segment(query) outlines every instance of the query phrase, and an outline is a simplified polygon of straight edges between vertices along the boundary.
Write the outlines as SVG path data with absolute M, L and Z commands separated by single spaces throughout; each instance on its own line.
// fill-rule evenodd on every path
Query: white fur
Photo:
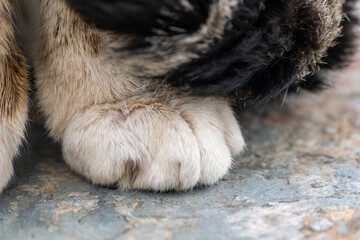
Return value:
M 230 166 L 232 157 L 240 153 L 244 146 L 240 130 L 230 109 L 224 101 L 213 99 L 190 99 L 184 102 L 175 100 L 165 104 L 152 99 L 132 99 L 119 103 L 94 106 L 75 116 L 65 131 L 62 141 L 65 160 L 73 169 L 88 178 L 94 183 L 105 185 L 111 185 L 115 183 L 124 188 L 163 190 L 175 189 L 184 190 L 194 187 L 197 183 L 206 184 L 213 184 L 225 175 Z
M 0 194 L 6 186 L 10 180 L 13 174 L 13 165 L 12 161 L 18 152 L 18 148 L 21 142 L 23 135 L 26 118 L 26 114 L 22 115 L 12 123 L 6 123 L 5 120 L 0 120 Z
M 5 125 L 4 127 L 4 123 L 0 122 L 0 192 L 3 192 L 2 191 L 9 181 L 13 173 L 13 170 L 12 159 L 15 154 L 16 148 L 16 144 L 13 144 L 12 139 L 13 141 L 13 136 L 9 130 Z

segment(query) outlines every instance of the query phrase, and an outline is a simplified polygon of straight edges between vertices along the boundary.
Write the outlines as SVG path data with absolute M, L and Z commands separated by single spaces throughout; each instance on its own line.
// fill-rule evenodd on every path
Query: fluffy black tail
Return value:
M 353 51 L 354 43 L 354 26 L 357 21 L 352 11 L 358 0 L 346 0 L 345 4 L 340 0 L 319 1 L 315 0 L 245 0 L 241 1 L 221 0 L 67 0 L 76 10 L 83 14 L 88 21 L 103 29 L 115 31 L 132 36 L 134 40 L 129 47 L 118 50 L 121 64 L 134 74 L 144 77 L 159 79 L 164 79 L 170 84 L 191 94 L 204 95 L 222 95 L 231 96 L 244 106 L 265 102 L 292 87 L 301 87 L 311 89 L 321 85 L 324 81 L 316 72 L 320 69 L 331 69 L 342 67 Z

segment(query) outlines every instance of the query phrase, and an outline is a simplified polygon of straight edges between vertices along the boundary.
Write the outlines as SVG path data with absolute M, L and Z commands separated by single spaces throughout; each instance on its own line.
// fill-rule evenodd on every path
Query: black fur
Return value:
M 272 98 L 293 88 L 319 89 L 327 81 L 319 74 L 315 74 L 320 68 L 329 69 L 336 69 L 344 66 L 354 51 L 355 35 L 353 29 L 357 19 L 350 13 L 354 6 L 356 0 L 347 0 L 344 9 L 349 19 L 344 19 L 342 37 L 338 39 L 339 44 L 328 49 L 328 56 L 321 60 L 324 64 L 313 63 L 308 65 L 304 58 L 311 54 L 319 48 L 315 39 L 317 28 L 316 23 L 311 12 L 301 11 L 294 12 L 295 1 L 263 0 L 244 1 L 231 23 L 232 27 L 210 52 L 201 58 L 182 66 L 170 75 L 169 80 L 176 86 L 185 86 L 195 94 L 206 95 L 231 95 L 243 106 L 251 106 L 255 104 L 265 103 Z M 298 78 L 303 72 L 307 72 L 306 76 Z M 260 7 L 265 5 L 265 10 Z
M 324 79 L 316 73 L 320 67 L 324 69 L 331 69 L 342 67 L 353 51 L 354 43 L 353 27 L 356 22 L 356 17 L 350 13 L 357 0 L 347 0 L 344 6 L 344 11 L 348 18 L 344 18 L 342 36 L 337 39 L 338 44 L 329 48 L 326 56 L 321 50 L 325 44 L 323 39 L 324 30 L 318 28 L 323 23 L 317 8 L 307 4 L 308 1 L 296 0 L 244 0 L 229 23 L 223 36 L 215 40 L 208 52 L 200 54 L 199 58 L 182 65 L 163 76 L 155 76 L 164 79 L 173 86 L 185 89 L 192 94 L 203 95 L 221 95 L 232 96 L 240 103 L 247 106 L 259 103 L 263 103 L 289 89 L 300 87 L 310 89 L 314 89 L 322 85 Z M 194 7 L 193 11 L 186 10 L 179 0 L 67 0 L 75 9 L 86 16 L 87 20 L 102 28 L 139 36 L 165 35 L 190 34 L 196 31 L 206 20 L 209 15 L 209 6 L 214 1 L 202 0 L 189 0 Z M 140 52 L 148 46 L 136 43 L 129 51 Z M 160 10 L 165 7 L 171 13 L 169 17 L 159 14 Z
M 135 34 L 145 36 L 149 36 L 161 33 L 168 35 L 187 34 L 196 31 L 201 24 L 205 22 L 208 16 L 209 10 L 212 0 L 190 0 L 192 6 L 188 8 L 178 0 L 66 0 L 76 11 L 81 13 L 85 17 L 87 21 L 92 23 L 97 27 L 107 30 L 111 30 L 123 33 Z
M 292 83 L 292 77 L 296 74 L 297 66 L 296 57 L 291 55 L 291 51 L 294 44 L 293 37 L 293 24 L 291 20 L 294 13 L 293 1 L 263 0 L 253 0 L 249 1 L 245 1 L 236 13 L 231 23 L 231 27 L 219 42 L 215 44 L 214 48 L 203 57 L 181 67 L 171 74 L 169 80 L 176 86 L 189 85 L 192 92 L 203 95 L 222 95 L 237 94 L 241 99 L 241 101 L 265 101 L 269 98 L 277 94 Z

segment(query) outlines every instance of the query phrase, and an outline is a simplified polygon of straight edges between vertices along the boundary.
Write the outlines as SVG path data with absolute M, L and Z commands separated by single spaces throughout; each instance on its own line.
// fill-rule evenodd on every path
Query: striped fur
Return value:
M 11 178 L 13 171 L 12 160 L 18 152 L 18 148 L 24 135 L 27 113 L 27 105 L 28 99 L 27 94 L 28 90 L 27 71 L 25 60 L 16 41 L 13 23 L 13 16 L 16 7 L 14 2 L 10 0 L 4 0 L 0 2 L 0 193 Z

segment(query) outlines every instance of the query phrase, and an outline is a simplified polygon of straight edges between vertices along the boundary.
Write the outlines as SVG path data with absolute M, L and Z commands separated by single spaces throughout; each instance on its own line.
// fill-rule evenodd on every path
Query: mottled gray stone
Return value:
M 319 95 L 303 94 L 299 97 L 288 97 L 286 105 L 280 107 L 276 104 L 270 105 L 267 111 L 261 113 L 249 112 L 240 114 L 240 119 L 248 145 L 248 149 L 245 154 L 235 161 L 233 169 L 224 179 L 214 186 L 197 188 L 190 192 L 159 193 L 135 191 L 124 192 L 93 186 L 70 171 L 61 159 L 59 147 L 51 143 L 40 127 L 34 124 L 29 135 L 29 144 L 25 145 L 20 158 L 16 162 L 16 177 L 12 184 L 0 197 L 0 239 L 32 239 L 36 240 L 79 239 L 242 239 L 360 239 L 360 127 L 358 122 L 360 114 L 360 71 L 354 67 L 343 74 L 337 75 L 336 87 Z

